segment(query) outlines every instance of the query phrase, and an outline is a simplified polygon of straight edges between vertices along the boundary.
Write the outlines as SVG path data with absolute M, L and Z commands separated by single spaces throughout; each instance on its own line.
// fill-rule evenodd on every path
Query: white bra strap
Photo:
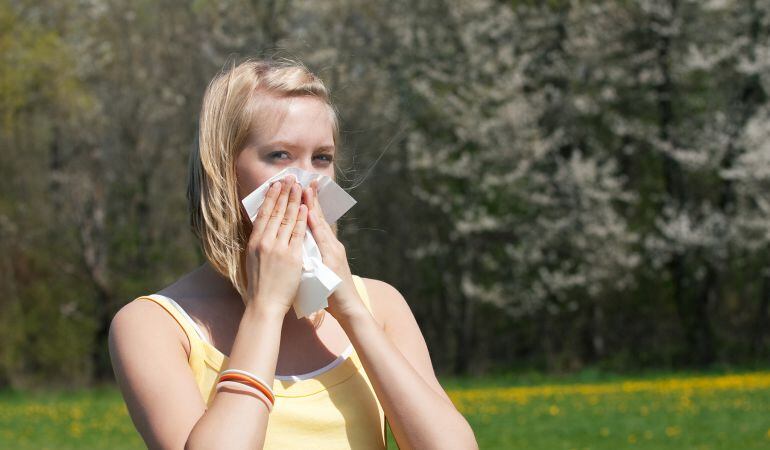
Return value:
M 159 294 L 151 294 L 150 297 L 158 297 L 162 298 L 166 300 L 176 309 L 180 312 L 193 327 L 201 340 L 208 342 L 197 324 L 187 313 L 181 306 L 172 299 L 166 296 Z

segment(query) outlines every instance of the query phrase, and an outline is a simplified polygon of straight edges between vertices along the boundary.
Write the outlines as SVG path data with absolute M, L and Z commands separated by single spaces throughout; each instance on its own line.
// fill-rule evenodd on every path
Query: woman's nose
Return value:
M 306 159 L 302 158 L 304 159 L 298 159 L 297 162 L 296 167 L 298 167 L 303 170 L 310 172 L 317 172 L 314 169 L 311 159 Z

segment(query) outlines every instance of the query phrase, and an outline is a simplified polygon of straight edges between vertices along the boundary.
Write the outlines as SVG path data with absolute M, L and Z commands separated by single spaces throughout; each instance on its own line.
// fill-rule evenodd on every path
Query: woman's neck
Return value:
M 241 296 L 228 279 L 214 269 L 209 262 L 206 262 L 198 268 L 194 272 L 201 286 L 205 286 L 205 292 L 201 292 L 207 297 L 212 297 L 237 300 L 242 303 Z M 283 324 L 284 331 L 306 333 L 316 330 L 312 320 L 307 318 L 297 318 L 293 308 L 290 308 L 284 317 Z M 325 315 L 327 311 L 321 311 L 319 317 Z

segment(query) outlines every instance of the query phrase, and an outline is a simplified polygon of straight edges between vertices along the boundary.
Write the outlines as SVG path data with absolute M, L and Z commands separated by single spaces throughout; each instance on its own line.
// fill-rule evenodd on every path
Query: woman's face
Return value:
M 279 117 L 275 124 L 269 124 L 250 137 L 246 146 L 238 155 L 235 162 L 239 199 L 241 200 L 275 174 L 288 167 L 294 167 L 334 178 L 334 164 L 335 150 L 332 118 L 328 105 L 318 98 L 307 96 L 295 97 L 270 99 L 271 107 L 275 109 L 275 114 L 268 112 L 275 117 Z

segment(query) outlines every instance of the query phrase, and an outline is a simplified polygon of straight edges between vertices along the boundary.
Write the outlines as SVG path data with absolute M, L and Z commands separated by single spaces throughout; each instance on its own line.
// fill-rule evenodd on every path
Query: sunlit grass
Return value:
M 113 387 L 82 392 L 34 393 L 3 393 L 0 397 L 0 448 L 51 450 L 70 449 L 131 449 L 146 448 L 136 432 L 119 391 Z
M 562 384 L 451 390 L 450 397 L 472 425 L 482 448 L 561 449 L 750 449 L 770 449 L 770 372 L 734 375 L 674 377 L 646 380 L 628 380 L 597 383 Z
M 446 383 L 450 397 L 471 424 L 483 449 L 749 449 L 770 449 L 770 371 L 733 375 L 689 376 L 671 376 L 652 379 L 628 379 L 590 383 L 550 383 L 516 386 L 491 386 L 488 379 Z M 0 393 L 0 448 L 29 449 L 135 449 L 144 447 L 129 418 L 119 392 L 114 387 L 73 393 Z M 391 436 L 391 448 L 396 448 Z

